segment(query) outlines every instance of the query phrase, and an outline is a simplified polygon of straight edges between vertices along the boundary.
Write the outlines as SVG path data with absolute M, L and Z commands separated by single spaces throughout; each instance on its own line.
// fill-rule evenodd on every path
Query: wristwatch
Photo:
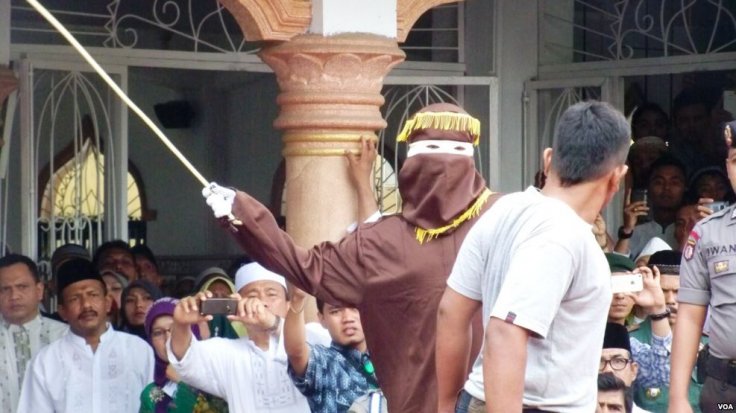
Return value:
M 652 321 L 658 321 L 667 318 L 671 313 L 670 309 L 669 308 L 664 311 L 664 312 L 657 314 L 650 314 L 649 317 Z
M 618 236 L 619 240 L 624 239 L 630 239 L 633 235 L 633 230 L 630 232 L 626 232 L 624 226 L 620 226 L 618 230 Z

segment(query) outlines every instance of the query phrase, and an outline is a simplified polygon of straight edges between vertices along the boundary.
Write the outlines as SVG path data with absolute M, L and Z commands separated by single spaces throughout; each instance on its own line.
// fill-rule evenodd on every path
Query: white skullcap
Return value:
M 656 236 L 649 240 L 635 260 L 636 261 L 645 256 L 650 256 L 657 252 L 672 249 L 667 242 L 660 238 Z
M 277 282 L 285 288 L 287 288 L 285 278 L 282 276 L 268 270 L 256 262 L 254 262 L 242 266 L 236 273 L 235 280 L 235 286 L 237 291 L 239 291 L 245 286 L 253 282 L 260 281 L 270 281 Z

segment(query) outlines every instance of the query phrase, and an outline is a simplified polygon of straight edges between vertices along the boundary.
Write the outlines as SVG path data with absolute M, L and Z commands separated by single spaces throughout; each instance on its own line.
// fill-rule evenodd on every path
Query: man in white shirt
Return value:
M 663 156 L 652 164 L 648 184 L 649 201 L 652 207 L 644 201 L 628 202 L 624 209 L 624 225 L 619 229 L 615 252 L 629 255 L 632 259 L 638 256 L 649 241 L 654 237 L 660 237 L 672 248 L 677 248 L 678 244 L 675 234 L 675 225 L 677 213 L 682 204 L 687 184 L 685 166 L 678 160 L 669 156 Z M 638 216 L 649 216 L 653 219 L 647 222 L 637 225 Z M 713 200 L 703 200 L 708 203 Z
M 82 259 L 73 259 L 61 265 L 58 271 L 59 313 L 69 324 L 70 332 L 42 349 L 32 360 L 28 367 L 21 392 L 18 413 L 98 413 L 128 413 L 138 411 L 140 403 L 140 394 L 145 386 L 153 380 L 154 360 L 152 349 L 146 342 L 135 336 L 113 330 L 106 318 L 113 299 L 107 294 L 105 283 L 89 261 Z
M 627 169 L 625 163 L 629 140 L 629 127 L 623 115 L 605 103 L 582 102 L 568 108 L 558 122 L 553 147 L 544 151 L 544 171 L 548 178 L 541 192 L 533 188 L 503 197 L 473 226 L 461 247 L 438 311 L 436 362 L 441 395 L 450 395 L 464 389 L 456 406 L 453 398 L 440 399 L 439 412 L 453 411 L 532 412 L 588 413 L 596 409 L 598 358 L 611 298 L 610 273 L 606 260 L 591 231 L 592 222 L 617 191 Z M 468 356 L 470 319 L 481 305 L 486 329 L 484 347 L 463 387 Z
M 10 412 L 16 410 L 24 375 L 28 362 L 41 348 L 65 334 L 68 328 L 65 324 L 42 316 L 38 309 L 44 293 L 44 286 L 40 279 L 36 263 L 24 255 L 11 254 L 0 258 L 0 313 L 2 317 L 0 324 L 0 406 L 8 407 Z
M 171 338 L 167 344 L 169 361 L 185 383 L 226 400 L 231 411 L 253 413 L 309 413 L 310 409 L 306 399 L 296 388 L 287 374 L 288 361 L 283 342 L 282 321 L 288 310 L 287 288 L 284 278 L 267 270 L 255 262 L 241 268 L 236 276 L 239 293 L 231 296 L 237 300 L 237 314 L 227 316 L 231 320 L 239 320 L 245 324 L 248 330 L 248 336 L 237 339 L 213 338 L 199 342 L 191 332 L 190 325 L 209 320 L 213 316 L 200 314 L 204 302 L 212 298 L 212 293 L 208 291 L 181 300 L 176 306 Z

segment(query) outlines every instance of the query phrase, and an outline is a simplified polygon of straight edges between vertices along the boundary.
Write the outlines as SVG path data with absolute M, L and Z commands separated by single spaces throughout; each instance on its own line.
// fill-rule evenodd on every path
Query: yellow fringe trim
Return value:
M 415 229 L 417 241 L 421 244 L 428 242 L 449 230 L 456 228 L 465 222 L 479 215 L 482 207 L 493 193 L 487 188 L 482 192 L 470 207 L 460 215 L 454 219 L 451 223 L 442 227 L 431 229 L 425 229 L 418 227 Z
M 477 146 L 479 144 L 480 130 L 480 121 L 472 116 L 465 114 L 450 112 L 420 112 L 406 122 L 401 132 L 397 137 L 397 142 L 406 142 L 411 134 L 416 131 L 426 129 L 434 129 L 450 131 L 466 132 L 470 134 L 473 139 L 473 145 Z

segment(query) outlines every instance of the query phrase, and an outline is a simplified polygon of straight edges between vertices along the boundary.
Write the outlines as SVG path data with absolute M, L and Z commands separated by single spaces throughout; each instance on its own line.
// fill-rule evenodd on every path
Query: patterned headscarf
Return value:
M 153 347 L 151 335 L 153 324 L 157 318 L 168 315 L 173 317 L 175 308 L 179 300 L 171 297 L 164 297 L 155 301 L 147 312 L 144 324 L 145 334 L 149 343 Z M 154 372 L 154 382 L 158 387 L 162 387 L 167 383 L 168 379 L 166 375 L 166 370 L 168 366 L 168 360 L 163 360 L 156 353 L 154 348 L 155 365 Z M 172 399 L 167 395 L 156 403 L 156 412 L 166 412 Z M 200 340 L 200 333 L 197 325 L 192 325 L 191 329 L 194 336 Z

